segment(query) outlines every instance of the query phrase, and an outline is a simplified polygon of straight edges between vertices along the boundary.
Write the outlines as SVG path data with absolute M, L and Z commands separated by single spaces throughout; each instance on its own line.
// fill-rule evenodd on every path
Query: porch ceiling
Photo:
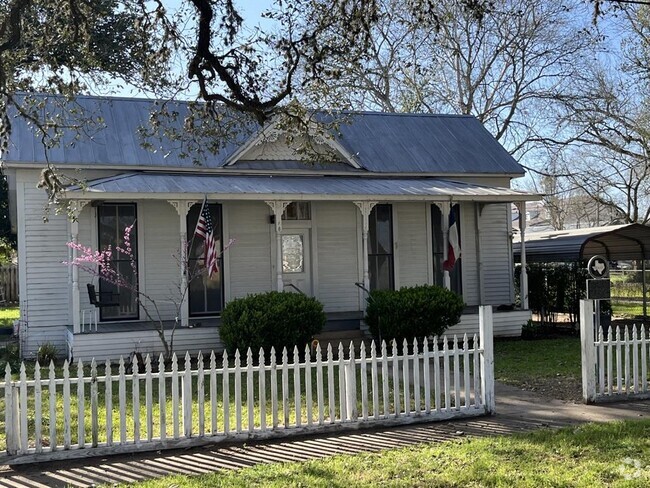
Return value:
M 432 178 L 397 178 L 323 176 L 306 177 L 302 176 L 258 176 L 165 174 L 153 173 L 130 173 L 91 181 L 84 190 L 73 186 L 68 194 L 71 198 L 118 199 L 156 199 L 183 198 L 202 199 L 204 195 L 213 199 L 252 200 L 408 200 L 439 200 L 505 202 L 539 200 L 539 195 L 508 188 L 496 187 Z

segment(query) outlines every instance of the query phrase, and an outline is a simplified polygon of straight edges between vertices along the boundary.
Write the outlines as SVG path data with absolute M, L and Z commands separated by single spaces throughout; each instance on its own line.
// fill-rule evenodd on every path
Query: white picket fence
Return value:
M 646 326 L 632 326 L 631 331 L 629 327 L 610 327 L 606 333 L 601 326 L 595 333 L 593 317 L 593 302 L 584 299 L 581 303 L 582 378 L 584 402 L 589 403 L 635 399 L 650 398 L 650 392 L 648 378 L 648 367 L 650 339 Z
M 194 361 L 187 353 L 182 370 L 175 355 L 168 368 L 161 356 L 155 363 L 148 355 L 140 372 L 135 362 L 133 373 L 127 373 L 125 362 L 121 360 L 117 369 L 107 362 L 101 372 L 94 360 L 88 367 L 78 361 L 76 367 L 65 362 L 60 376 L 52 363 L 43 376 L 37 363 L 29 380 L 25 363 L 21 365 L 18 379 L 13 378 L 11 369 L 7 365 L 0 412 L 4 412 L 5 451 L 0 452 L 0 462 L 8 464 L 192 446 L 229 440 L 247 440 L 384 424 L 389 425 L 488 414 L 494 412 L 494 394 L 491 308 L 483 307 L 480 313 L 480 334 L 470 338 L 444 337 L 413 344 L 382 343 L 378 350 L 373 342 L 368 351 L 362 344 L 358 358 L 351 343 L 349 349 L 340 344 L 337 351 L 306 348 L 302 361 L 297 347 L 290 353 L 285 349 L 277 360 L 274 350 L 268 357 L 262 349 L 256 358 L 250 349 L 243 359 L 238 352 L 231 358 L 225 352 L 219 360 L 213 352 L 206 363 L 200 354 Z

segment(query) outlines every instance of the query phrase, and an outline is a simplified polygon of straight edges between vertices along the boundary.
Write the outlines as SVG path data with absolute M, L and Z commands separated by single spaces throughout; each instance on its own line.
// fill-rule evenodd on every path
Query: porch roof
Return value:
M 353 199 L 368 200 L 376 199 L 407 200 L 438 200 L 504 202 L 539 200 L 539 195 L 513 189 L 433 178 L 386 178 L 351 176 L 259 176 L 164 174 L 143 172 L 126 174 L 90 181 L 85 188 L 72 187 L 67 195 L 76 199 L 134 198 L 139 199 L 186 198 L 202 199 L 204 195 L 213 199 L 254 200 L 268 199 L 275 200 L 349 200 Z

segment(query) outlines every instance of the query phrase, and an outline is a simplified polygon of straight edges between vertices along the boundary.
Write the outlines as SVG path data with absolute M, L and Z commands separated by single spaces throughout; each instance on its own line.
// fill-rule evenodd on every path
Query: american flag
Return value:
M 201 213 L 199 217 L 195 231 L 195 236 L 204 239 L 204 247 L 205 251 L 204 258 L 205 265 L 208 273 L 210 279 L 214 274 L 219 272 L 218 263 L 218 255 L 216 241 L 214 235 L 214 229 L 211 216 L 209 209 L 209 205 L 204 200 Z

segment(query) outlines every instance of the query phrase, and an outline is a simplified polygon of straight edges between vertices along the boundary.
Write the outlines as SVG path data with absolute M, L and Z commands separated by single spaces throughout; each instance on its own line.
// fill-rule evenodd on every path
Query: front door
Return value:
M 312 296 L 311 269 L 311 258 L 310 233 L 309 229 L 286 229 L 282 235 L 282 259 L 284 290 L 291 292 L 298 292 L 298 290 L 308 296 Z

